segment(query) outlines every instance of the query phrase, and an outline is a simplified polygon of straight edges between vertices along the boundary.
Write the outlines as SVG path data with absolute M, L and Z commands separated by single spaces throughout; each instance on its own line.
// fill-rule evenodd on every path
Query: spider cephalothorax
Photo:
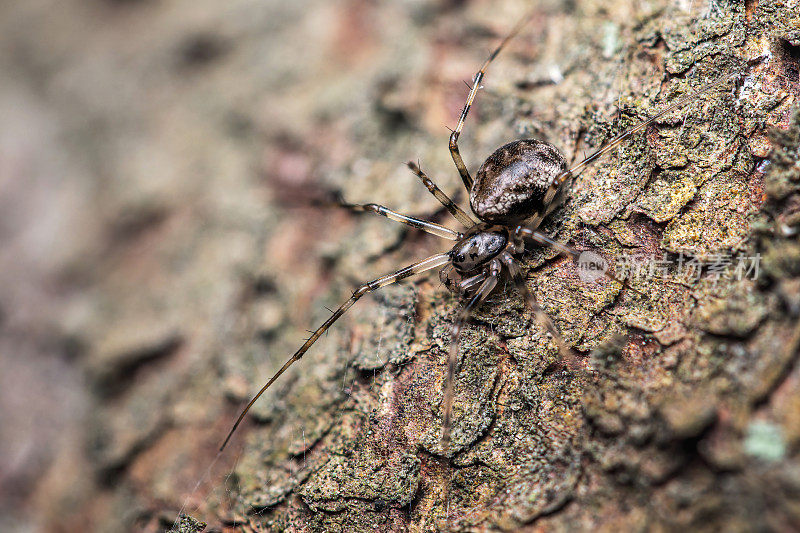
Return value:
M 523 297 L 535 320 L 551 334 L 563 357 L 570 358 L 571 353 L 553 324 L 526 286 L 515 256 L 523 253 L 525 241 L 555 248 L 560 252 L 576 258 L 579 254 L 572 248 L 554 241 L 538 230 L 543 219 L 554 210 L 566 196 L 573 177 L 591 163 L 658 119 L 733 77 L 726 75 L 706 84 L 695 92 L 681 98 L 647 120 L 617 136 L 580 162 L 569 168 L 563 155 L 551 144 L 536 139 L 517 140 L 500 147 L 485 160 L 473 179 L 462 159 L 458 147 L 458 139 L 487 68 L 500 51 L 525 23 L 525 18 L 490 55 L 476 75 L 457 125 L 450 135 L 449 147 L 453 161 L 469 194 L 469 204 L 477 222 L 440 190 L 414 162 L 407 164 L 428 189 L 465 228 L 463 233 L 435 223 L 404 215 L 377 204 L 339 204 L 354 211 L 369 211 L 455 242 L 451 249 L 361 285 L 306 341 L 257 393 L 239 415 L 221 448 L 225 446 L 252 405 L 294 362 L 298 361 L 325 331 L 363 295 L 416 274 L 443 267 L 440 276 L 448 288 L 464 296 L 466 302 L 453 324 L 442 407 L 442 453 L 448 456 L 454 392 L 454 378 L 457 372 L 458 344 L 461 328 L 474 309 L 484 301 L 497 285 L 500 277 L 505 271 Z M 622 283 L 606 271 L 605 276 Z
M 450 252 L 451 261 L 453 266 L 459 273 L 464 274 L 472 272 L 482 267 L 502 252 L 508 246 L 509 240 L 508 230 L 504 226 L 480 224 L 473 227 L 468 233 L 463 236 Z

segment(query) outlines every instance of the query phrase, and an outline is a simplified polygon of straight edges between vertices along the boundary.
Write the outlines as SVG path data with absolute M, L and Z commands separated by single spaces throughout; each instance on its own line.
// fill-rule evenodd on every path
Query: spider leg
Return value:
M 617 147 L 634 134 L 642 130 L 671 111 L 681 108 L 690 103 L 705 93 L 731 79 L 739 76 L 740 72 L 734 72 L 720 77 L 704 85 L 697 90 L 681 98 L 661 111 L 634 127 L 616 136 L 587 157 L 582 161 L 555 178 L 545 196 L 545 203 L 548 197 L 552 198 L 560 185 L 570 177 L 576 175 L 594 161 Z
M 554 340 L 564 361 L 572 368 L 578 368 L 579 364 L 575 356 L 568 346 L 550 318 L 539 304 L 533 292 L 529 291 L 525 283 L 520 270 L 516 262 L 509 252 L 505 252 L 500 255 L 500 259 L 508 270 L 517 289 L 523 297 L 526 304 L 532 312 L 537 323 L 550 333 Z
M 506 45 L 521 29 L 528 21 L 532 15 L 528 15 L 522 19 L 489 56 L 482 65 L 480 69 L 475 75 L 473 79 L 473 83 L 456 127 L 451 133 L 449 141 L 449 147 L 453 161 L 458 170 L 464 184 L 468 192 L 472 189 L 473 180 L 460 154 L 457 142 L 464 125 L 467 116 L 476 96 L 477 92 L 481 86 L 481 82 L 489 65 L 497 56 Z
M 357 212 L 372 212 L 389 219 L 446 239 L 456 241 L 462 238 L 462 234 L 435 223 L 404 215 L 391 210 L 384 206 L 372 203 L 364 204 L 352 204 L 342 201 L 337 203 L 338 206 Z
M 250 409 L 265 391 L 295 362 L 302 358 L 305 353 L 334 322 L 340 317 L 358 300 L 365 294 L 417 274 L 433 269 L 450 261 L 450 253 L 443 253 L 432 256 L 392 273 L 363 284 L 354 291 L 351 297 L 338 308 L 332 314 L 321 326 L 317 328 L 305 342 L 268 381 L 250 401 L 242 411 L 233 426 L 219 450 L 223 450 L 241 422 Z
M 461 224 L 470 229 L 475 223 L 465 211 L 464 211 L 443 192 L 435 184 L 420 168 L 416 163 L 409 161 L 407 165 L 421 180 L 427 188 Z
M 467 278 L 461 281 L 458 286 L 460 292 L 463 294 L 477 286 L 485 280 L 489 275 L 489 274 L 485 272 L 480 274 Z
M 454 396 L 454 380 L 457 370 L 459 340 L 462 327 L 471 314 L 473 310 L 485 300 L 497 284 L 501 269 L 500 263 L 494 259 L 489 265 L 489 270 L 485 275 L 485 279 L 475 293 L 461 310 L 453 326 L 447 363 L 446 382 L 442 406 L 443 414 L 443 422 L 441 444 L 444 455 L 448 456 L 451 435 L 452 421 L 452 408 Z
M 561 253 L 567 255 L 576 261 L 580 256 L 580 252 L 574 248 L 558 242 L 538 231 L 525 228 L 518 228 L 518 232 L 524 237 L 531 239 L 541 244 L 545 244 L 557 250 Z M 603 275 L 607 278 L 621 284 L 624 287 L 648 299 L 648 295 L 632 287 L 627 281 L 617 277 L 604 269 Z

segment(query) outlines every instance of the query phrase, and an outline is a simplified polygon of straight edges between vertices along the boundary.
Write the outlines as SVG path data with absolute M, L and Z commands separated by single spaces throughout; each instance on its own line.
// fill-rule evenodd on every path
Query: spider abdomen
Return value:
M 519 223 L 536 216 L 544 217 L 557 204 L 560 199 L 546 198 L 555 178 L 567 170 L 567 163 L 561 152 L 548 142 L 532 139 L 511 142 L 502 146 L 489 156 L 477 172 L 470 194 L 470 205 L 476 216 L 485 222 L 504 225 Z

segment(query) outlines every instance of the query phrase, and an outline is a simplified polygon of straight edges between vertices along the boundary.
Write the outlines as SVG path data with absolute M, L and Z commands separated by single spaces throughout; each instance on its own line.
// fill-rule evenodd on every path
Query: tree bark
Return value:
M 452 319 L 460 302 L 430 281 L 388 290 L 377 298 L 379 311 L 359 311 L 332 364 L 327 376 L 289 384 L 265 403 L 271 423 L 252 437 L 238 472 L 243 509 L 260 509 L 246 521 L 295 530 L 461 530 L 693 528 L 715 530 L 792 529 L 800 520 L 796 505 L 798 421 L 794 415 L 798 386 L 798 247 L 788 227 L 796 224 L 798 115 L 792 115 L 798 90 L 797 16 L 779 2 L 715 4 L 684 9 L 664 4 L 643 12 L 616 3 L 606 13 L 591 4 L 539 13 L 531 30 L 491 67 L 477 111 L 466 123 L 467 149 L 474 173 L 477 155 L 518 136 L 547 136 L 576 157 L 709 80 L 740 69 L 742 83 L 725 85 L 667 117 L 582 174 L 566 207 L 552 216 L 546 228 L 564 242 L 601 255 L 621 269 L 620 260 L 662 261 L 663 272 L 629 273 L 629 281 L 646 299 L 611 282 L 583 283 L 572 263 L 547 250 L 535 251 L 527 263 L 529 284 L 570 345 L 580 352 L 590 372 L 565 371 L 553 343 L 546 340 L 510 286 L 484 305 L 462 337 L 452 454 L 446 461 L 438 444 L 445 361 Z M 479 22 L 460 12 L 450 20 L 490 26 L 487 51 L 503 31 L 502 19 Z M 376 123 L 391 97 L 401 98 L 408 82 L 401 78 L 378 103 Z M 739 276 L 736 267 L 759 261 L 759 275 Z M 394 200 L 377 181 L 369 200 Z M 400 143 L 403 122 L 398 118 L 389 135 Z M 342 180 L 348 196 L 368 197 Z M 682 262 L 703 264 L 696 274 Z M 402 104 L 394 113 L 410 113 Z
M 54 162 L 40 172 L 59 187 L 58 205 L 80 214 L 55 231 L 61 243 L 34 282 L 57 287 L 61 297 L 30 320 L 13 306 L 13 289 L 0 292 L 1 325 L 9 343 L 63 356 L 80 387 L 82 416 L 71 419 L 63 441 L 22 473 L 32 483 L 19 500 L 45 510 L 32 522 L 48 530 L 164 530 L 183 512 L 223 530 L 361 531 L 372 530 L 792 530 L 799 522 L 800 368 L 800 248 L 795 233 L 800 221 L 800 113 L 800 18 L 789 2 L 565 2 L 324 3 L 310 0 L 267 7 L 258 2 L 176 9 L 145 2 L 66 8 L 61 19 L 38 17 L 44 7 L 4 8 L 24 23 L 4 37 L 18 52 L 1 55 L 23 81 L 2 86 L 9 102 L 31 102 L 26 121 Z M 549 140 L 573 160 L 703 84 L 737 70 L 742 75 L 668 115 L 579 175 L 565 205 L 550 216 L 543 227 L 559 241 L 604 257 L 640 294 L 608 280 L 584 280 L 573 262 L 548 249 L 531 249 L 524 262 L 528 284 L 585 368 L 569 369 L 511 285 L 499 288 L 462 332 L 451 454 L 440 449 L 441 405 L 451 324 L 461 303 L 430 274 L 361 299 L 259 402 L 225 454 L 214 456 L 241 403 L 275 371 L 355 285 L 447 249 L 446 243 L 383 220 L 310 205 L 339 190 L 349 202 L 374 202 L 457 227 L 401 162 L 415 161 L 466 209 L 466 196 L 447 150 L 447 136 L 467 95 L 464 86 L 489 51 L 530 8 L 534 19 L 491 66 L 460 140 L 461 152 L 473 174 L 484 157 L 506 141 L 531 137 Z M 70 52 L 56 57 L 40 41 L 51 34 Z M 200 525 L 186 518 L 182 531 L 199 530 Z M 26 389 L 48 388 L 38 377 Z

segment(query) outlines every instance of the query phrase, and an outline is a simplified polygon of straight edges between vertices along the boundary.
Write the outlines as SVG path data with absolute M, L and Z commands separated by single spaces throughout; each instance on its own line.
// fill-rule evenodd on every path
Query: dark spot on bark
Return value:
M 98 394 L 106 398 L 118 397 L 135 384 L 143 371 L 155 363 L 166 359 L 176 353 L 183 344 L 184 339 L 178 332 L 166 337 L 159 342 L 151 346 L 143 346 L 119 359 L 119 363 L 98 373 L 94 378 L 95 389 Z
M 515 87 L 521 90 L 533 90 L 542 87 L 551 85 L 555 85 L 555 80 L 549 79 L 525 80 L 525 79 L 515 82 Z
M 375 101 L 375 109 L 377 117 L 380 122 L 381 130 L 388 136 L 396 136 L 409 131 L 413 131 L 415 121 L 410 115 L 409 110 L 404 107 L 394 104 L 388 97 L 397 91 L 399 80 L 395 77 L 391 77 L 381 82 L 378 88 L 378 97 Z
M 791 83 L 796 83 L 800 82 L 800 41 L 793 41 L 781 38 L 777 42 L 780 52 L 779 56 L 783 72 L 787 80 Z
M 110 228 L 109 242 L 115 246 L 124 243 L 130 243 L 150 231 L 157 229 L 166 219 L 168 215 L 168 211 L 160 206 L 154 205 L 148 205 L 144 206 L 138 206 L 124 211 L 111 223 Z
M 253 290 L 257 296 L 263 296 L 270 295 L 276 293 L 277 289 L 275 282 L 272 278 L 266 275 L 258 275 L 253 281 Z
M 189 67 L 196 66 L 202 66 L 210 63 L 223 55 L 227 50 L 228 46 L 221 38 L 212 34 L 199 33 L 188 37 L 181 45 L 179 51 L 179 56 L 181 65 Z

